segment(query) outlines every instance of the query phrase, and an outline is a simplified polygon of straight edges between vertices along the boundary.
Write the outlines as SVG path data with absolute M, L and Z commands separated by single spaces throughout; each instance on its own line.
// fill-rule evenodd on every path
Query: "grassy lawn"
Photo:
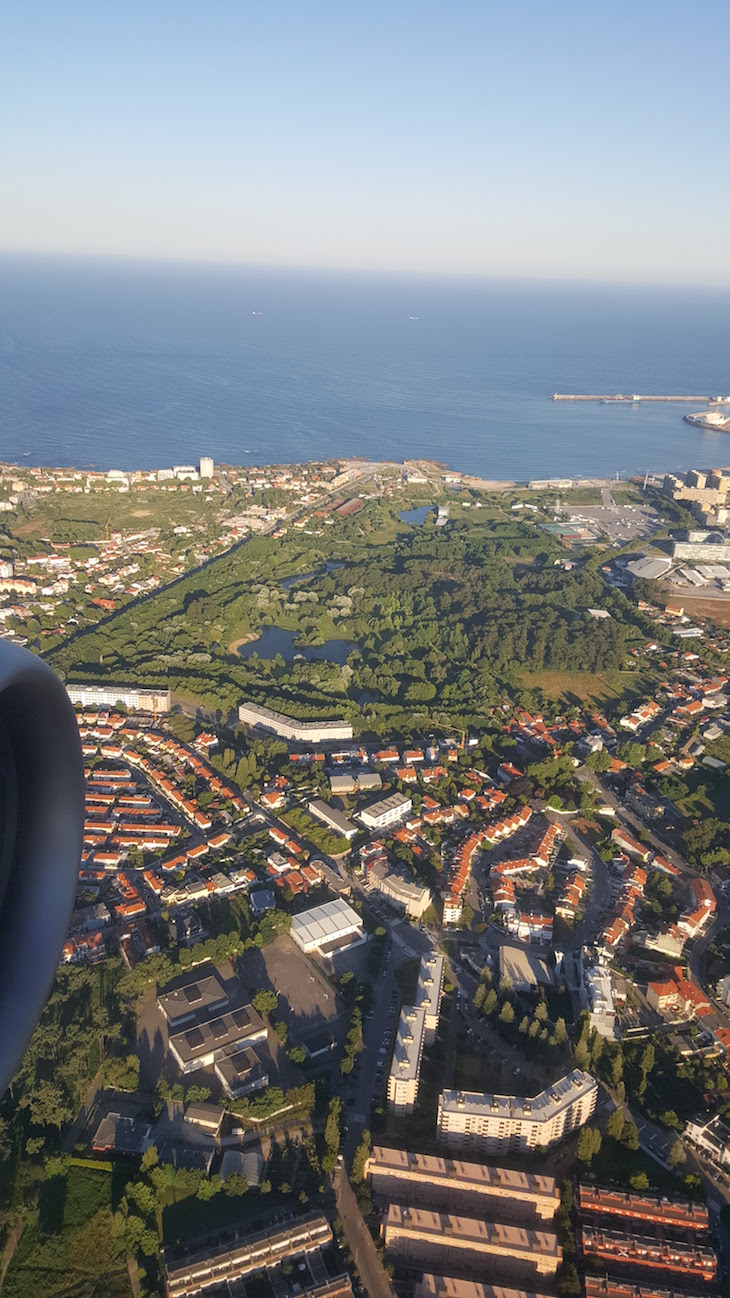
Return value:
M 724 820 L 730 819 L 730 776 L 727 771 L 716 774 L 704 767 L 683 774 L 682 779 L 690 791 L 689 797 L 678 800 L 677 805 L 682 813 L 690 820 L 707 814 L 716 816 Z
M 521 683 L 526 689 L 539 688 L 551 697 L 559 700 L 567 705 L 593 704 L 600 707 L 623 701 L 628 704 L 633 698 L 644 697 L 651 690 L 652 680 L 649 674 L 635 670 L 627 671 L 613 670 L 597 673 L 574 671 L 546 671 L 532 673 L 521 672 Z
M 615 500 L 618 505 L 629 504 L 648 504 L 646 498 L 641 490 L 638 486 L 630 484 L 624 484 L 612 488 L 612 494 Z
M 314 845 L 318 850 L 330 855 L 336 856 L 345 853 L 351 849 L 348 841 L 327 828 L 323 823 L 316 820 L 306 811 L 302 807 L 289 809 L 280 816 L 281 820 Z
M 2 1286 L 4 1298 L 93 1298 L 131 1298 L 124 1245 L 111 1236 L 112 1177 L 111 1173 L 72 1166 L 67 1176 L 54 1178 L 43 1185 L 40 1192 L 38 1210 L 28 1223 Z
M 648 1178 L 650 1186 L 656 1190 L 677 1194 L 682 1188 L 679 1179 L 663 1168 L 648 1155 L 641 1150 L 631 1151 L 611 1139 L 604 1138 L 599 1153 L 593 1158 L 588 1179 L 604 1184 L 609 1183 L 616 1183 L 628 1189 L 630 1177 L 643 1172 Z
M 595 487 L 582 487 L 571 489 L 565 492 L 563 497 L 565 504 L 569 509 L 575 506 L 600 506 L 602 502 L 601 492 L 599 488 Z

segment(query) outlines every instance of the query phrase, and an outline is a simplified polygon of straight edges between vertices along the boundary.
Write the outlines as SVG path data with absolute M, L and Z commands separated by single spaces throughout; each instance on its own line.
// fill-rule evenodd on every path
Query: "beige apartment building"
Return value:
M 554 1233 L 433 1211 L 427 1209 L 391 1204 L 382 1227 L 385 1246 L 391 1256 L 426 1268 L 439 1267 L 445 1264 L 484 1272 L 485 1268 L 518 1278 L 530 1279 L 536 1275 L 553 1277 L 563 1255 Z
M 403 1204 L 437 1204 L 448 1213 L 476 1213 L 507 1220 L 551 1222 L 559 1207 L 559 1194 L 556 1180 L 552 1177 L 390 1148 L 375 1145 L 365 1167 L 374 1195 Z
M 368 884 L 388 899 L 395 907 L 411 919 L 420 919 L 431 904 L 433 895 L 429 888 L 408 877 L 401 871 L 394 868 L 386 861 L 374 863 L 368 874 Z
M 267 1270 L 294 1255 L 314 1253 L 332 1242 L 332 1231 L 325 1217 L 320 1214 L 311 1213 L 287 1223 L 278 1231 L 265 1230 L 245 1237 L 228 1246 L 205 1249 L 174 1261 L 163 1252 L 164 1273 L 167 1298 L 192 1298 L 213 1289 L 219 1292 L 224 1285 L 233 1283 L 254 1272 Z
M 438 1110 L 437 1135 L 448 1148 L 498 1154 L 533 1150 L 538 1146 L 549 1147 L 588 1121 L 595 1109 L 597 1098 L 597 1083 L 589 1074 L 575 1070 L 538 1095 L 530 1098 L 448 1090 L 441 1093 Z
M 402 1007 L 388 1081 L 388 1107 L 394 1114 L 405 1115 L 413 1112 L 418 1093 L 422 1057 L 425 1040 L 426 1016 L 425 1010 L 412 1007 Z
M 429 1273 L 425 1273 L 415 1287 L 414 1298 L 544 1298 L 544 1296 L 517 1289 L 498 1287 L 478 1282 Z

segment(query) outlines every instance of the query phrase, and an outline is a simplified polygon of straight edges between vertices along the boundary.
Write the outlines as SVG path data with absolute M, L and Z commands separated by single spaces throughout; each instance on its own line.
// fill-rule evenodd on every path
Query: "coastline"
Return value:
M 228 645 L 228 650 L 230 654 L 237 654 L 240 647 L 257 639 L 258 637 L 256 632 L 252 631 L 244 636 L 234 640 Z
M 405 475 L 407 485 L 414 487 L 441 484 L 464 487 L 476 491 L 503 491 L 529 489 L 532 483 L 538 482 L 566 490 L 588 488 L 606 488 L 621 482 L 644 477 L 644 471 L 624 474 L 619 478 L 603 475 L 575 475 L 558 473 L 524 478 L 486 478 L 451 467 L 447 462 L 428 459 L 377 460 L 366 457 L 333 456 L 326 459 L 313 458 L 301 461 L 270 461 L 254 465 L 250 463 L 216 462 L 216 472 L 225 474 L 228 469 L 255 475 L 255 469 L 288 472 L 313 466 L 338 466 L 340 473 L 371 471 L 389 471 Z M 86 464 L 29 465 L 10 460 L 0 460 L 0 471 L 11 471 L 36 477 L 43 474 L 54 475 L 72 474 L 91 479 L 100 487 L 119 488 L 119 476 L 128 477 L 133 485 L 149 485 L 149 476 L 166 467 L 160 464 L 156 469 L 102 469 Z M 650 468 L 649 476 L 661 476 L 673 470 L 665 468 Z

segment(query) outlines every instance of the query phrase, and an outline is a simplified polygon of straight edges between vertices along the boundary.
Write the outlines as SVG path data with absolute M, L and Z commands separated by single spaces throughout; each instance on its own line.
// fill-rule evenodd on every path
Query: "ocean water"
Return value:
M 6 258 L 0 259 L 0 459 L 31 464 L 153 468 L 212 455 L 217 462 L 282 463 L 349 455 L 380 459 L 429 458 L 490 479 L 605 475 L 730 463 L 730 436 L 693 429 L 682 418 L 693 407 L 571 405 L 550 400 L 552 392 L 730 393 L 730 295 L 725 291 L 452 279 Z

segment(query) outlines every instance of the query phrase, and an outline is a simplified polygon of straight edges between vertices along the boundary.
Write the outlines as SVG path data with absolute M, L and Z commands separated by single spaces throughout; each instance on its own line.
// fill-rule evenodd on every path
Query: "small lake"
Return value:
M 251 658 L 255 653 L 260 659 L 273 660 L 278 653 L 286 661 L 291 661 L 300 656 L 308 661 L 323 660 L 344 665 L 350 653 L 358 648 L 358 644 L 342 639 L 330 639 L 321 645 L 299 647 L 295 645 L 296 633 L 277 626 L 262 627 L 261 636 L 238 647 L 238 655 L 245 659 Z
M 400 511 L 398 515 L 399 519 L 409 524 L 420 525 L 424 523 L 427 516 L 434 511 L 434 506 L 428 505 Z
M 287 590 L 313 577 L 318 576 L 325 572 L 330 572 L 344 567 L 344 563 L 336 561 L 327 561 L 325 567 L 305 573 L 291 576 L 281 580 L 279 583 L 282 589 Z

